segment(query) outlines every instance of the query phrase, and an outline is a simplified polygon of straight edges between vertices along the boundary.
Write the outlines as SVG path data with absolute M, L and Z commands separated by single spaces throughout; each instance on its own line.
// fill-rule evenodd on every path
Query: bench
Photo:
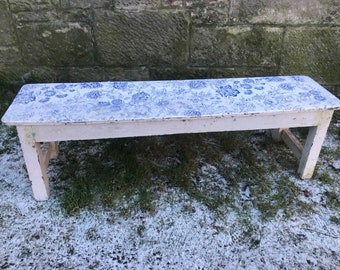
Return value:
M 298 172 L 303 180 L 311 178 L 334 110 L 340 109 L 340 100 L 310 78 L 305 76 L 276 76 L 269 77 L 225 79 L 121 82 L 51 83 L 47 84 L 28 84 L 23 86 L 3 117 L 2 122 L 7 125 L 16 126 L 33 191 L 36 200 L 47 200 L 50 194 L 48 177 L 46 171 L 50 159 L 58 156 L 58 141 L 95 139 L 189 133 L 267 129 L 271 129 L 275 140 L 284 140 L 299 160 Z M 292 134 L 288 128 L 309 127 L 309 132 L 304 147 Z M 42 151 L 41 142 L 49 143 L 48 151 Z

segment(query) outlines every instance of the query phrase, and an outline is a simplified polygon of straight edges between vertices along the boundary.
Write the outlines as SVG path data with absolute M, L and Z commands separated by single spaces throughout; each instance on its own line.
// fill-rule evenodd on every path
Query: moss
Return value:
M 184 64 L 186 64 L 189 56 L 188 41 L 185 39 L 180 39 L 175 42 L 170 52 L 174 59 L 179 58 L 177 57 L 182 56 L 184 60 L 185 59 L 181 64 L 184 68 Z
M 54 69 L 46 67 L 38 67 L 40 68 L 35 68 L 30 71 L 30 76 L 27 80 L 26 82 L 33 83 L 44 83 L 44 82 L 48 83 L 52 83 L 57 81 L 57 73 Z
M 231 26 L 233 27 L 217 28 L 219 29 L 194 28 L 193 33 L 193 38 L 191 44 L 191 60 L 193 65 L 201 66 L 205 65 L 222 67 L 243 66 L 253 67 L 256 66 L 264 66 L 269 67 L 278 65 L 279 56 L 281 47 L 283 29 L 275 27 L 262 27 L 258 26 L 254 27 L 244 26 Z
M 188 45 L 189 25 L 188 14 L 184 12 L 156 12 L 146 11 L 130 13 L 120 12 L 112 12 L 96 10 L 96 23 L 94 26 L 94 31 L 98 56 L 102 64 L 113 66 L 138 66 L 142 65 L 153 66 L 182 66 L 186 64 L 188 56 Z
M 322 82 L 326 82 L 330 84 L 335 84 L 339 83 L 339 78 L 338 71 L 340 68 L 340 62 L 337 60 L 340 58 L 339 41 L 339 30 L 334 28 L 300 27 L 288 29 L 284 41 L 282 57 L 282 69 L 280 73 L 283 75 L 294 74 L 303 74 L 308 75 Z

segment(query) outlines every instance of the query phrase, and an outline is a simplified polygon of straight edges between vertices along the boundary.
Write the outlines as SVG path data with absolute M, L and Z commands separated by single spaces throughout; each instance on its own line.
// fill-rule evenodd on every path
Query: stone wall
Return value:
M 119 80 L 140 80 L 254 76 L 304 74 L 312 77 L 340 96 L 340 1 L 334 0 L 168 0 L 0 0 L 0 82 L 15 85 L 31 82 Z

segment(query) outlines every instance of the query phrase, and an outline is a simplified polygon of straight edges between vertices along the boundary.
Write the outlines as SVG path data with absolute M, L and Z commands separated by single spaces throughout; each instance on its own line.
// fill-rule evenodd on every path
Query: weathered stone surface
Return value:
M 0 1 L 0 11 L 1 9 L 0 16 L 0 46 L 5 46 L 12 45 L 14 42 L 14 37 L 13 28 L 11 24 L 11 15 L 7 5 L 7 1 Z
M 115 3 L 116 10 L 117 9 L 124 9 L 128 10 L 139 9 L 154 9 L 159 8 L 161 4 L 161 0 L 116 0 Z
M 0 84 L 4 83 L 16 85 L 21 85 L 27 83 L 72 82 L 99 81 L 114 81 L 121 80 L 125 81 L 142 80 L 149 80 L 150 78 L 148 69 L 144 67 L 134 68 L 120 68 L 88 67 L 53 67 L 53 68 L 46 66 L 33 67 L 17 66 L 7 66 L 0 63 Z
M 35 0 L 31 1 L 25 0 L 9 0 L 14 19 L 17 24 L 22 24 L 28 22 L 51 22 L 58 19 L 58 14 L 59 0 Z
M 106 65 L 123 66 L 121 67 L 143 65 L 147 66 L 158 65 L 182 65 L 186 64 L 188 53 L 188 44 L 189 22 L 185 13 L 179 12 L 155 12 L 123 13 L 118 13 L 103 11 L 96 11 L 96 17 L 95 34 L 100 62 Z
M 282 68 L 280 73 L 285 75 L 292 74 L 304 74 L 312 77 L 322 83 L 335 84 L 340 84 L 340 27 L 329 28 L 307 27 L 299 27 L 297 28 L 291 28 L 287 30 L 283 49 L 282 60 Z
M 313 24 L 318 24 L 322 23 L 329 24 L 340 24 L 340 1 L 334 0 L 310 0 L 306 1 L 286 0 L 277 1 L 269 0 L 240 0 L 238 1 L 232 1 L 231 8 L 231 20 L 234 22 L 267 23 L 282 24 L 304 24 L 308 23 Z
M 90 26 L 92 26 L 94 22 L 94 14 L 92 10 L 90 9 L 69 9 L 63 11 L 62 15 L 58 15 L 57 19 L 66 22 L 79 22 L 87 24 Z
M 340 99 L 340 84 L 336 86 L 335 86 L 331 89 L 336 96 Z M 340 112 L 337 113 L 340 115 Z M 340 134 L 340 131 L 339 132 Z
M 307 74 L 338 92 L 340 83 L 340 31 L 340 0 L 334 0 L 204 0 L 8 0 L 0 1 L 0 83 L 4 80 L 13 82 L 109 80 L 177 79 L 221 77 L 235 77 L 300 74 Z
M 58 19 L 58 14 L 56 10 L 51 10 L 53 11 L 26 11 L 15 13 L 14 12 L 13 17 L 18 24 L 23 24 L 31 22 L 51 22 Z
M 24 84 L 25 83 L 39 83 L 39 82 L 43 83 L 56 82 L 57 80 L 57 73 L 53 68 L 47 67 L 37 67 L 29 70 L 23 77 Z
M 274 67 L 279 64 L 280 50 L 282 39 L 283 29 L 272 27 L 227 27 L 223 28 L 194 28 L 191 46 L 191 59 L 190 63 L 194 66 L 205 66 L 227 67 L 238 66 L 265 66 Z
M 4 84 L 20 85 L 24 83 L 24 76 L 29 72 L 29 68 L 25 67 L 21 65 L 12 65 L 4 64 L 0 63 L 0 82 L 1 84 L 6 83 Z
M 340 84 L 338 85 L 324 85 L 325 88 L 331 92 L 340 99 Z M 340 111 L 338 111 L 339 117 L 340 115 Z M 339 128 L 339 132 L 340 134 L 340 130 Z M 339 119 L 340 121 L 340 116 Z
M 0 16 L 0 63 L 7 64 L 18 64 L 21 60 L 19 48 L 16 45 L 16 38 L 13 26 L 12 25 L 12 20 L 9 8 L 6 1 L 0 1 L 0 11 L 1 9 Z
M 238 67 L 234 68 L 213 68 L 211 71 L 211 77 L 214 78 L 230 78 L 249 77 L 253 77 L 270 76 L 274 76 L 278 75 L 278 71 L 277 68 L 273 67 Z
M 44 22 L 46 23 L 53 24 L 57 21 L 72 22 L 80 22 L 90 24 L 94 20 L 93 16 L 93 12 L 89 9 L 65 9 L 61 14 L 58 10 L 42 11 L 25 11 L 12 14 L 18 26 L 34 22 L 40 23 Z
M 217 25 L 222 26 L 227 24 L 229 20 L 229 10 L 230 0 L 209 1 L 211 0 L 197 0 L 195 1 L 186 1 L 186 5 L 191 11 L 191 15 L 193 24 L 198 25 Z
M 162 80 L 183 79 L 218 78 L 230 78 L 245 77 L 268 76 L 274 76 L 279 74 L 277 68 L 271 67 L 247 67 L 225 68 L 219 68 L 195 67 L 197 68 L 192 67 L 188 68 L 189 67 L 180 69 L 166 68 L 150 68 L 150 79 L 155 80 Z
M 59 0 L 8 0 L 9 4 L 10 2 L 11 9 L 14 13 L 24 11 L 29 11 L 48 10 L 52 10 L 58 8 L 59 4 Z
M 0 63 L 7 64 L 19 64 L 21 60 L 19 48 L 12 46 L 0 46 Z
M 113 81 L 122 80 L 126 81 L 139 80 L 149 80 L 149 73 L 148 69 L 143 67 L 137 68 L 126 69 L 122 68 L 115 68 L 93 67 L 86 67 L 82 68 L 74 67 L 66 70 L 69 76 L 67 81 L 77 82 L 86 81 Z
M 24 63 L 31 65 L 69 66 L 70 65 L 89 65 L 93 64 L 93 44 L 91 35 L 91 31 L 88 25 L 81 23 L 53 22 L 55 23 L 36 23 L 28 24 L 18 27 L 17 31 L 18 31 L 22 48 L 22 52 L 24 59 Z
M 184 0 L 161 0 L 162 4 L 162 7 L 167 8 L 182 8 L 186 6 L 186 1 Z
M 165 80 L 184 79 L 193 79 L 206 78 L 210 78 L 210 70 L 207 68 L 160 68 L 156 67 L 158 68 L 151 68 L 150 71 L 150 79 L 153 80 Z
M 60 0 L 60 7 L 64 9 L 73 8 L 82 8 L 86 9 L 87 8 L 105 8 L 110 9 L 114 7 L 114 0 Z

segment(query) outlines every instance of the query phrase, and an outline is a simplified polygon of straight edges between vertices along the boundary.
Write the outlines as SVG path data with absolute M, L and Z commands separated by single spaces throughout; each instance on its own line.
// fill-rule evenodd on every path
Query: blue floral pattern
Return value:
M 206 82 L 202 80 L 193 80 L 189 82 L 189 84 L 190 88 L 194 89 L 198 89 L 206 87 Z
M 100 97 L 101 93 L 98 91 L 92 91 L 86 94 L 86 96 L 87 98 L 92 99 L 96 99 Z
M 281 83 L 283 84 L 279 84 L 279 86 L 280 88 L 285 90 L 289 90 L 289 91 L 294 89 L 294 86 L 292 84 L 286 83 Z
M 134 103 L 138 103 L 147 101 L 149 97 L 149 94 L 148 94 L 144 92 L 140 92 L 132 95 L 132 100 Z
M 128 83 L 126 82 L 113 82 L 113 88 L 118 89 L 125 89 Z
M 217 93 L 219 93 L 222 97 L 233 96 L 231 97 L 236 97 L 240 92 L 236 89 L 229 85 L 225 85 L 227 86 L 220 86 L 218 90 L 217 89 Z
M 294 111 L 309 110 L 340 109 L 340 101 L 334 96 L 310 78 L 305 76 L 278 76 L 273 77 L 226 79 L 187 80 L 138 82 L 102 82 L 80 83 L 28 84 L 23 86 L 1 121 L 7 124 L 64 123 L 75 122 L 95 122 L 125 120 L 179 118 L 215 116 L 223 116 L 233 114 L 246 114 L 266 112 Z

